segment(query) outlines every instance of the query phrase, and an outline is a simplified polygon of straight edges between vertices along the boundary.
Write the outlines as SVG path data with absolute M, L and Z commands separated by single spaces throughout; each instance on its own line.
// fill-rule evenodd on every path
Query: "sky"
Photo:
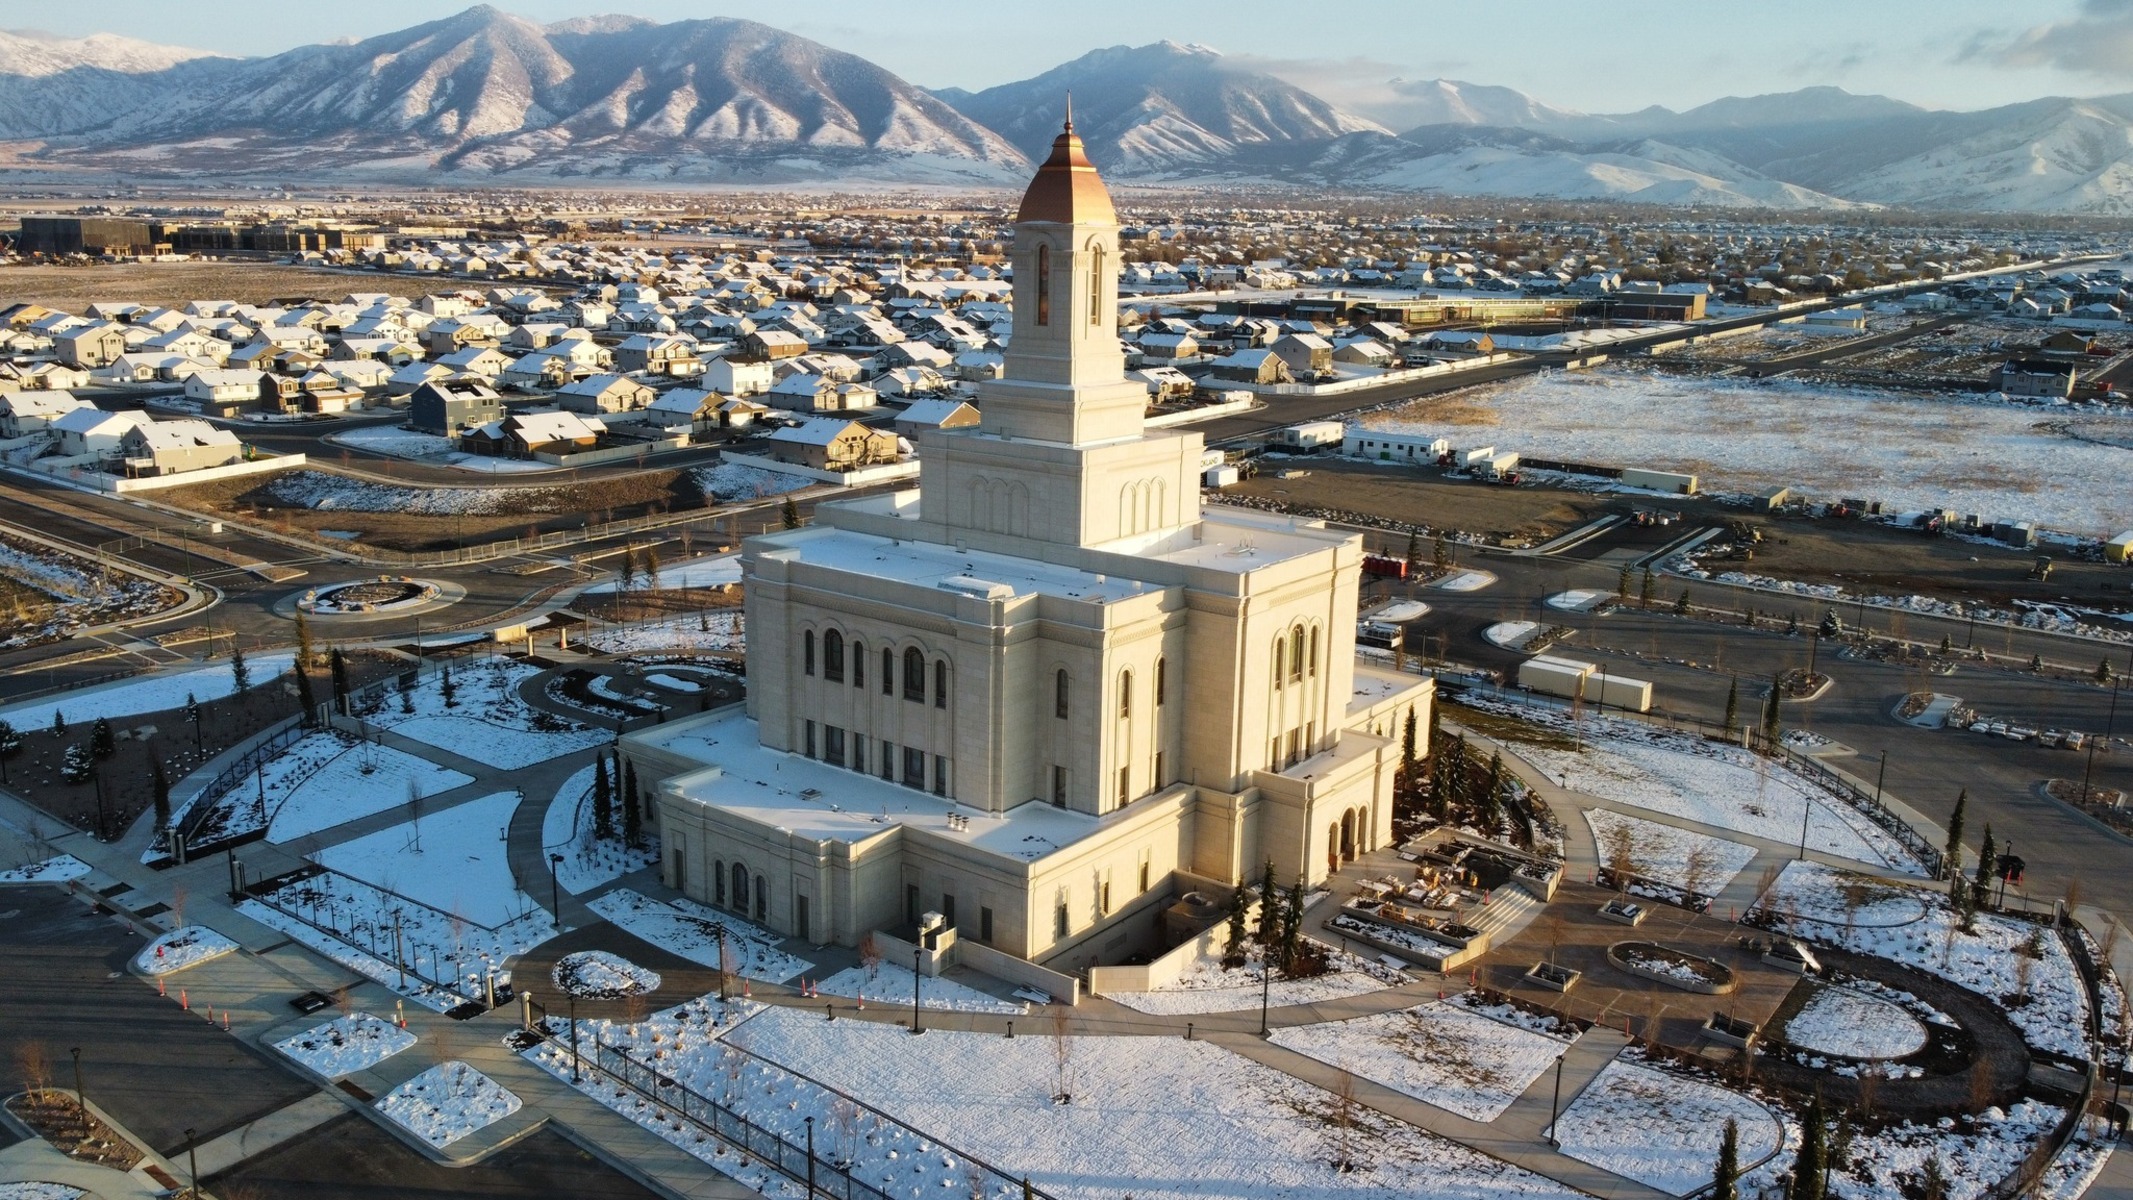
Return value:
M 797 6 L 698 0 L 499 0 L 495 6 L 541 22 L 614 11 L 665 21 L 720 15 L 757 19 L 866 57 L 921 86 L 979 88 L 1032 76 L 1094 48 L 1165 40 L 1202 43 L 1397 128 L 1403 112 L 1402 84 L 1442 77 L 1517 88 L 1555 106 L 1590 112 L 1623 112 L 1657 104 L 1680 110 L 1716 98 L 1833 85 L 1937 108 L 1976 109 L 2043 96 L 2133 93 L 2133 0 L 1719 0 L 1713 4 L 1638 0 L 1397 0 L 1378 6 L 1307 6 L 1284 0 L 1083 0 L 1037 4 L 1022 0 L 929 0 L 903 5 L 874 0 L 816 0 Z M 358 39 L 441 18 L 466 5 L 407 0 L 331 5 L 270 0 L 216 0 L 212 18 L 173 25 L 171 0 L 79 0 L 62 6 L 0 7 L 0 22 L 73 37 L 104 31 L 238 55 L 268 54 L 311 42 Z

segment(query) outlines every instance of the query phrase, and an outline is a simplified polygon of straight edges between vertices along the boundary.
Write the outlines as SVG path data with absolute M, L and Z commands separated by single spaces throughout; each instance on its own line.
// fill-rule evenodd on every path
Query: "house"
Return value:
M 718 405 L 718 421 L 722 427 L 733 429 L 749 427 L 772 410 L 768 406 L 743 398 L 731 398 Z
M 505 416 L 501 399 L 492 388 L 476 380 L 441 379 L 422 384 L 412 392 L 409 405 L 410 424 L 415 430 L 439 436 L 451 437 L 469 429 L 498 421 Z
M 774 368 L 766 361 L 744 361 L 720 357 L 707 363 L 701 378 L 702 385 L 709 390 L 736 397 L 758 395 L 768 391 L 774 382 Z
M 2037 359 L 2007 360 L 1993 372 L 1990 385 L 1992 390 L 2011 396 L 2069 398 L 2079 378 L 2076 366 L 2072 362 Z
M 244 457 L 245 449 L 234 434 L 196 419 L 149 422 L 136 426 L 121 435 L 119 450 L 127 473 L 134 476 L 162 476 L 222 466 L 239 461 Z
M 445 355 L 437 360 L 438 364 L 462 376 L 477 377 L 494 383 L 513 364 L 513 358 L 492 346 L 471 346 Z
M 1314 334 L 1292 334 L 1283 335 L 1272 343 L 1269 349 L 1285 363 L 1293 376 L 1301 377 L 1326 374 L 1332 371 L 1333 347 L 1324 338 Z
M 597 414 L 636 411 L 651 403 L 657 394 L 649 385 L 620 375 L 593 375 L 565 386 L 555 396 L 557 403 L 567 411 Z
M 636 334 L 624 340 L 613 350 L 613 362 L 615 369 L 622 372 L 684 377 L 700 374 L 703 365 L 693 340 L 682 336 L 667 334 Z
M 930 430 L 975 427 L 981 422 L 978 410 L 967 402 L 951 399 L 926 399 L 913 402 L 895 417 L 892 428 L 898 437 L 915 440 L 919 434 Z
M 1287 362 L 1270 349 L 1242 349 L 1215 360 L 1212 365 L 1214 377 L 1220 380 L 1268 385 L 1291 382 L 1292 376 Z
M 736 343 L 741 356 L 752 361 L 767 362 L 796 357 L 809 351 L 809 342 L 804 338 L 791 332 L 769 329 L 757 329 L 741 336 Z
M 826 417 L 811 420 L 799 426 L 777 430 L 765 441 L 769 456 L 780 461 L 836 472 L 853 470 L 864 466 L 895 462 L 900 454 L 896 434 L 873 429 L 856 421 Z
M 1171 362 L 1197 359 L 1202 352 L 1198 340 L 1188 333 L 1150 332 L 1142 335 L 1137 343 L 1143 360 L 1150 362 Z
M 1863 309 L 1855 307 L 1837 309 L 1810 313 L 1803 320 L 1804 326 L 1822 330 L 1858 333 L 1864 333 L 1868 326 L 1868 317 Z
M 89 402 L 62 390 L 0 393 L 0 437 L 12 439 L 49 431 L 52 422 L 66 413 L 77 409 L 94 407 Z
M 1127 378 L 1143 383 L 1149 390 L 1152 403 L 1163 403 L 1191 398 L 1197 387 L 1192 377 L 1172 366 L 1150 366 L 1127 372 Z
M 184 394 L 190 400 L 197 402 L 203 412 L 210 411 L 220 414 L 252 404 L 260 403 L 263 396 L 262 383 L 269 377 L 261 371 L 241 369 L 198 370 L 184 382 Z
M 49 428 L 57 435 L 61 454 L 65 456 L 105 455 L 118 452 L 123 435 L 132 427 L 150 423 L 152 419 L 142 413 L 133 411 L 107 413 L 92 407 L 81 407 L 60 415 L 49 423 Z
M 805 413 L 849 411 L 874 407 L 879 397 L 875 390 L 862 384 L 841 382 L 824 376 L 803 373 L 789 376 L 764 393 L 764 401 L 774 407 Z
M 385 387 L 390 396 L 409 396 L 426 383 L 453 378 L 455 374 L 452 369 L 438 363 L 417 361 L 395 371 L 388 376 Z
M 62 360 L 80 368 L 90 369 L 107 366 L 126 352 L 128 348 L 125 330 L 116 324 L 98 323 L 66 331 L 53 337 L 54 350 Z
M 693 388 L 676 388 L 660 394 L 630 418 L 636 423 L 673 432 L 694 434 L 717 427 L 720 423 L 719 407 L 724 398 L 715 393 Z
M 1383 369 L 1395 366 L 1395 355 L 1389 347 L 1373 339 L 1346 340 L 1332 351 L 1332 361 L 1349 365 Z
M 606 424 L 597 417 L 589 417 L 570 412 L 549 412 L 512 415 L 468 431 L 459 438 L 459 447 L 470 452 L 502 457 L 528 459 L 539 453 L 566 454 L 595 448 L 607 432 Z

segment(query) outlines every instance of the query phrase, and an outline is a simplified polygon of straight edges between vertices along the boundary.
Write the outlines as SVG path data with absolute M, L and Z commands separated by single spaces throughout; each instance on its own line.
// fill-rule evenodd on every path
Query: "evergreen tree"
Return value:
M 153 809 L 158 832 L 167 831 L 171 825 L 172 816 L 169 785 L 166 774 L 158 756 L 151 752 L 151 780 Z
M 611 787 L 607 771 L 607 761 L 605 755 L 596 757 L 593 791 L 593 805 L 594 837 L 599 840 L 606 840 L 614 837 L 613 805 Z
M 1492 753 L 1484 788 L 1476 797 L 1476 825 L 1485 833 L 1497 832 L 1502 822 L 1502 796 L 1505 786 L 1505 779 L 1500 751 Z
M 1944 635 L 1939 644 L 1938 651 L 1943 656 L 1949 655 L 1952 651 L 1952 639 L 1949 635 Z
M 444 707 L 453 708 L 457 706 L 456 687 L 451 676 L 450 663 L 445 663 L 442 668 L 440 674 L 440 690 Z
M 1947 838 L 1944 848 L 1944 869 L 1952 876 L 1959 876 L 1962 870 L 1962 842 L 1966 820 L 1967 788 L 1960 790 L 1947 826 Z
M 1233 890 L 1229 903 L 1227 918 L 1227 930 L 1230 954 L 1242 954 L 1246 935 L 1247 890 L 1241 883 Z
M 1274 941 L 1278 923 L 1278 892 L 1276 886 L 1276 873 L 1274 861 L 1270 857 L 1265 861 L 1259 893 L 1260 910 L 1255 936 L 1262 946 L 1271 946 Z
M 22 742 L 22 736 L 10 722 L 0 718 L 0 759 L 11 757 L 18 752 Z
M 1632 582 L 1632 570 L 1626 563 L 1620 570 L 1618 578 L 1617 598 L 1620 603 L 1627 604 L 1630 598 Z
M 642 830 L 641 825 L 642 801 L 633 761 L 626 760 L 623 765 L 623 836 L 628 845 L 634 848 L 642 844 Z
M 1730 682 L 1725 705 L 1723 730 L 1725 737 L 1729 740 L 1733 739 L 1739 731 L 1738 694 L 1738 676 L 1733 676 Z
M 116 751 L 114 734 L 108 719 L 100 716 L 96 720 L 92 728 L 89 748 L 92 757 L 98 761 L 109 760 Z
M 625 544 L 618 569 L 618 590 L 625 593 L 633 589 L 637 574 L 637 563 L 634 544 Z
M 1689 589 L 1684 588 L 1679 595 L 1675 603 L 1674 610 L 1677 615 L 1689 615 L 1691 611 L 1691 594 Z
M 1975 871 L 1975 887 L 1979 894 L 1978 903 L 1982 904 L 1988 901 L 1991 893 L 1991 883 L 1993 864 L 1997 850 L 1990 823 L 1986 822 L 1980 852 L 1980 858 Z
M 1797 613 L 1788 613 L 1786 632 L 1788 636 L 1797 636 L 1799 632 L 1799 621 Z
M 1781 730 L 1780 708 L 1782 689 L 1782 674 L 1773 676 L 1763 718 L 1762 735 L 1769 750 L 1774 753 L 1778 743 Z
M 1786 1200 L 1824 1200 L 1827 1191 L 1828 1133 L 1822 1099 L 1818 1091 L 1814 1097 L 1803 1121 L 1801 1144 L 1794 1162 L 1791 1179 L 1786 1192 Z
M 2113 677 L 2113 671 L 2108 658 L 2100 661 L 2094 676 L 2095 680 L 2098 684 L 2109 684 Z
M 1949 899 L 1950 908 L 1957 916 L 1959 927 L 1965 933 L 1973 933 L 1977 908 L 1976 895 L 1967 877 L 1958 872 L 1950 879 Z
M 300 660 L 292 669 L 296 685 L 299 714 L 307 725 L 313 720 L 316 704 L 313 688 L 306 669 Z
M 347 662 L 342 650 L 336 646 L 330 651 L 329 662 L 335 706 L 345 711 L 351 691 L 351 687 Z
M 315 661 L 315 651 L 307 614 L 300 607 L 295 614 L 295 624 L 298 643 L 296 661 L 299 670 L 306 669 Z
M 66 733 L 68 728 L 62 711 L 55 708 L 51 732 L 56 737 L 63 737 Z
M 788 494 L 781 505 L 781 518 L 786 529 L 798 529 L 801 524 L 801 519 L 795 498 Z
M 1435 536 L 1433 548 L 1433 564 L 1438 571 L 1448 570 L 1452 563 L 1452 556 L 1444 532 L 1440 530 Z
M 1921 1200 L 1947 1200 L 1949 1181 L 1938 1152 L 1928 1156 L 1921 1168 L 1919 1196 Z
M 1281 930 L 1280 965 L 1285 972 L 1294 971 L 1300 946 L 1303 913 L 1304 887 L 1300 876 L 1290 887 L 1284 907 Z
M 642 558 L 641 569 L 643 588 L 648 591 L 657 590 L 657 580 L 660 567 L 660 558 L 656 545 L 647 545 Z
M 1739 1200 L 1738 1124 L 1736 1120 L 1728 1117 L 1724 1127 L 1711 1187 L 1705 1194 L 1708 1200 Z
M 204 752 L 201 732 L 202 710 L 193 693 L 188 692 L 184 711 L 185 719 L 191 723 L 195 732 L 196 754 Z
M 242 693 L 250 688 L 250 674 L 249 667 L 241 647 L 233 641 L 230 667 L 233 684 L 233 694 Z
M 1416 530 L 1410 529 L 1406 547 L 1405 562 L 1411 575 L 1418 572 L 1421 566 L 1419 534 Z
M 1656 577 L 1651 567 L 1647 566 L 1643 572 L 1640 593 L 1640 602 L 1643 607 L 1649 608 L 1654 598 L 1656 590 Z

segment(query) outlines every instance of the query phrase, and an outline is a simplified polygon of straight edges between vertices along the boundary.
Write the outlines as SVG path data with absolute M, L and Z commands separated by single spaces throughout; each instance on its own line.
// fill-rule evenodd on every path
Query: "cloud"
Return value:
M 2125 78 L 2133 61 L 2133 0 L 2084 0 L 2074 18 L 2034 26 L 2010 37 L 1981 34 L 1959 53 L 1958 61 L 1977 61 L 2010 68 L 2051 68 L 2119 79 Z
M 1359 56 L 1340 58 L 1283 58 L 1246 54 L 1225 55 L 1224 63 L 1235 68 L 1270 74 L 1310 92 L 1347 111 L 1375 120 L 1393 130 L 1405 129 L 1433 118 L 1438 109 L 1432 101 L 1435 79 L 1474 67 L 1472 60 L 1449 58 L 1405 65 Z M 1434 78 L 1414 79 L 1406 77 L 1419 71 Z

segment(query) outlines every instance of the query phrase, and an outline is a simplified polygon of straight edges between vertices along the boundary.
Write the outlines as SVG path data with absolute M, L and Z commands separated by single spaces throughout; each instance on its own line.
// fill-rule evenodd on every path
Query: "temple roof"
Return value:
M 1117 224 L 1116 214 L 1109 192 L 1087 156 L 1081 139 L 1074 131 L 1069 107 L 1063 130 L 1055 140 L 1050 153 L 1026 191 L 1016 221 L 1073 224 Z

